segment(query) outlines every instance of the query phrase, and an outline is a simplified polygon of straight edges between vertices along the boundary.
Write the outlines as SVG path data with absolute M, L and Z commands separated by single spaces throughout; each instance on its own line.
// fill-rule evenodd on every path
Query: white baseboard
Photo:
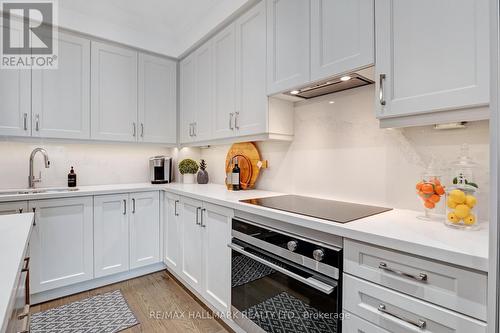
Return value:
M 37 304 L 78 293 L 90 290 L 134 278 L 160 271 L 166 269 L 165 263 L 161 262 L 159 263 L 139 268 L 125 272 L 94 279 L 76 284 L 34 294 L 31 295 L 31 304 Z

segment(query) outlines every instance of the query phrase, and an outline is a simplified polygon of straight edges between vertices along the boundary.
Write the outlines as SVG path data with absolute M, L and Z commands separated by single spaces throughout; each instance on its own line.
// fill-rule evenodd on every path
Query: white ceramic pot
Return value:
M 195 181 L 195 175 L 193 174 L 184 174 L 183 177 L 183 183 L 186 184 L 193 184 Z

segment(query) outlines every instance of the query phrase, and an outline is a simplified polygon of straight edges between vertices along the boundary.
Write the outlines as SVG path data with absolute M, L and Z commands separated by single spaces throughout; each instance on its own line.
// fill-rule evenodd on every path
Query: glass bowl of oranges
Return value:
M 431 220 L 432 216 L 431 212 L 435 209 L 437 204 L 441 201 L 441 197 L 445 194 L 445 188 L 441 183 L 440 176 L 426 174 L 421 178 L 423 179 L 416 184 L 416 190 L 417 194 L 422 201 L 424 208 L 424 215 L 418 218 L 426 220 Z

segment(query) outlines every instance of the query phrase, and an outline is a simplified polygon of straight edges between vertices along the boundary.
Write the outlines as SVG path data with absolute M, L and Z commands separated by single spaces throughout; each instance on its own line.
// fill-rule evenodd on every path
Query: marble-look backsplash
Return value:
M 432 158 L 442 167 L 445 183 L 449 181 L 450 163 L 456 159 L 463 143 L 469 144 L 471 155 L 478 164 L 477 180 L 480 186 L 479 211 L 481 217 L 486 219 L 488 210 L 489 178 L 489 125 L 487 121 L 469 123 L 466 129 L 437 131 L 430 126 L 399 129 L 380 129 L 374 114 L 374 86 L 368 86 L 321 97 L 295 105 L 295 137 L 293 142 L 263 142 L 257 144 L 264 159 L 268 159 L 270 168 L 263 171 L 257 185 L 259 189 L 382 205 L 397 208 L 419 210 L 422 206 L 415 193 L 415 184 Z M 224 183 L 225 175 L 224 171 L 225 157 L 229 146 L 216 146 L 201 150 L 201 157 L 207 161 L 209 174 L 213 183 Z M 444 212 L 442 203 L 437 209 Z

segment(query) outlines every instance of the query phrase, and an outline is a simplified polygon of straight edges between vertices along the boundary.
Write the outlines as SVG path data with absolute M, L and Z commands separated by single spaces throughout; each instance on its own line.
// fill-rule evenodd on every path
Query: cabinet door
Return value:
M 266 94 L 266 17 L 265 2 L 262 1 L 239 18 L 236 22 L 236 61 L 237 67 L 236 74 L 237 80 L 236 85 L 237 107 L 237 112 L 235 126 L 239 135 L 247 135 L 258 134 L 266 132 L 267 126 L 268 102 Z
M 148 192 L 134 193 L 130 194 L 131 203 L 130 212 L 130 268 L 132 269 L 141 267 L 160 262 L 160 224 L 159 191 L 153 192 Z
M 31 70 L 27 69 L 0 69 L 0 135 L 11 136 L 31 136 Z M 22 34 L 21 31 L 16 30 L 12 26 L 10 31 L 11 37 L 20 42 Z M 4 29 L 4 27 L 0 25 L 0 28 Z
M 138 97 L 139 101 L 139 137 L 141 142 L 158 143 L 176 143 L 176 117 L 177 113 L 176 106 L 176 101 L 177 67 L 175 61 L 167 59 L 144 54 L 139 54 L 139 93 Z
M 29 208 L 35 210 L 35 224 L 30 242 L 31 264 L 30 276 L 32 293 L 37 293 L 93 279 L 93 236 L 92 197 L 80 197 L 78 198 L 71 198 L 29 201 Z
M 233 211 L 227 208 L 206 203 L 204 203 L 202 214 L 203 248 L 203 291 L 204 297 L 222 313 L 227 313 L 230 309 L 231 271 L 231 252 L 227 245 L 230 243 L 231 235 L 231 222 L 233 215 Z
M 194 54 L 192 54 L 180 62 L 180 134 L 180 139 L 181 143 L 187 143 L 193 141 L 193 127 L 195 115 L 196 101 L 195 59 Z
M 59 46 L 58 69 L 33 70 L 32 108 L 33 136 L 51 138 L 90 139 L 90 40 L 61 32 L 58 41 Z
M 489 6 L 487 0 L 445 0 L 441 1 L 381 0 L 376 3 L 376 52 L 377 114 L 378 118 L 410 115 L 489 104 Z
M 311 0 L 311 79 L 314 81 L 337 75 L 370 65 L 374 63 L 374 0 Z
M 129 226 L 127 210 L 128 206 L 128 194 L 117 194 L 115 195 L 102 195 L 94 197 L 94 267 L 95 277 L 101 277 L 129 270 Z
M 212 39 L 198 49 L 194 54 L 196 74 L 195 78 L 196 92 L 195 120 L 194 129 L 194 141 L 203 141 L 211 139 L 213 114 L 213 85 L 214 81 L 213 70 L 213 46 Z
M 236 104 L 235 95 L 236 91 L 235 86 L 236 79 L 235 48 L 235 26 L 232 24 L 222 31 L 215 37 L 213 42 L 214 46 L 214 102 L 213 125 L 213 138 L 225 138 L 234 136 L 234 120 Z
M 91 130 L 93 139 L 102 140 L 125 141 L 136 141 L 138 132 L 137 121 L 137 52 L 124 48 L 97 42 L 92 42 L 91 98 L 92 102 L 91 107 Z
M 8 215 L 13 214 L 24 213 L 28 212 L 28 205 L 27 201 L 20 201 L 16 202 L 10 202 L 0 203 L 0 215 Z
M 306 0 L 267 0 L 267 65 L 269 66 L 267 72 L 267 93 L 270 95 L 290 89 L 307 83 L 310 79 L 310 2 Z
M 166 214 L 164 242 L 165 252 L 165 264 L 176 273 L 180 273 L 180 241 L 182 237 L 182 231 L 180 223 L 182 219 L 180 215 L 181 211 L 180 206 L 180 197 L 166 193 Z
M 202 237 L 200 217 L 201 214 L 202 202 L 181 196 L 181 204 L 182 208 L 181 215 L 181 256 L 181 275 L 186 282 L 197 291 L 201 292 L 202 264 Z

